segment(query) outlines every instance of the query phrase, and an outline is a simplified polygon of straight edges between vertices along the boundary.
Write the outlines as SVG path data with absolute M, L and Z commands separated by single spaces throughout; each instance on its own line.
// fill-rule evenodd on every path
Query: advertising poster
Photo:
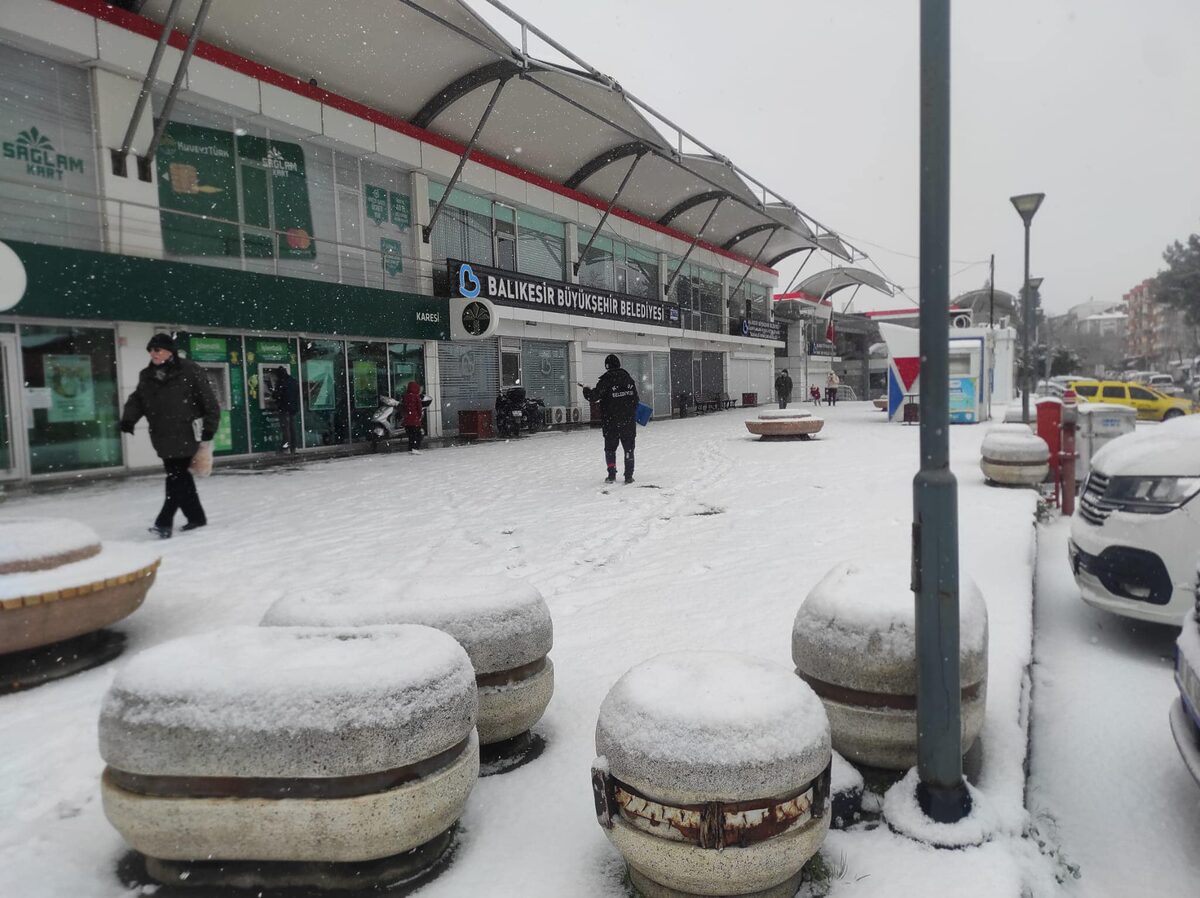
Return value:
M 214 452 L 227 451 L 233 449 L 232 442 L 230 410 L 222 409 L 220 413 L 220 421 L 218 429 L 214 436 L 213 445 Z
M 309 401 L 307 406 L 313 410 L 331 410 L 335 408 L 335 399 L 336 395 L 334 362 L 332 360 L 317 359 L 304 362 L 306 381 L 305 385 Z
M 402 230 L 411 227 L 411 213 L 410 196 L 400 193 L 390 192 L 390 204 L 391 220 L 394 225 Z
M 226 339 L 217 337 L 200 337 L 192 336 L 189 341 L 190 358 L 195 361 L 213 361 L 226 362 L 228 353 Z
M 263 167 L 269 175 L 273 215 L 272 230 L 285 232 L 278 236 L 278 252 L 280 258 L 314 258 L 316 254 L 306 176 L 305 161 L 302 147 L 296 144 L 256 137 L 243 136 L 236 139 L 237 151 L 240 159 Z M 245 206 L 254 198 L 247 197 Z
M 388 205 L 388 190 L 383 187 L 374 186 L 369 184 L 365 186 L 364 196 L 366 217 L 377 226 L 382 225 L 389 218 Z
M 403 271 L 402 244 L 398 241 L 387 238 L 380 238 L 381 261 L 386 275 L 395 277 Z
M 378 383 L 376 362 L 369 360 L 355 360 L 352 365 L 353 392 L 355 408 L 371 408 L 376 406 L 378 394 Z
M 90 357 L 85 355 L 44 355 L 43 360 L 43 371 L 46 385 L 49 389 L 50 403 L 47 412 L 49 423 L 66 423 L 90 421 L 96 417 L 95 390 Z
M 170 121 L 155 158 L 163 239 L 167 252 L 180 255 L 239 255 L 238 225 L 212 219 L 238 220 L 238 208 L 234 138 L 233 133 Z M 192 216 L 210 216 L 206 220 Z M 182 216 L 171 212 L 190 213 Z
M 952 377 L 949 381 L 949 420 L 953 423 L 973 423 L 977 420 L 976 403 L 976 379 L 971 377 Z

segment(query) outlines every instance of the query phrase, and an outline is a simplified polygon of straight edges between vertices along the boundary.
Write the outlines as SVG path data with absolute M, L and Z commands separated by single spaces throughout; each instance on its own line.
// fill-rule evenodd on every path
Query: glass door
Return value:
M 16 387 L 19 382 L 16 369 L 18 351 L 14 334 L 0 334 L 0 480 L 18 479 L 26 473 L 21 445 L 15 436 L 19 431 L 19 394 Z

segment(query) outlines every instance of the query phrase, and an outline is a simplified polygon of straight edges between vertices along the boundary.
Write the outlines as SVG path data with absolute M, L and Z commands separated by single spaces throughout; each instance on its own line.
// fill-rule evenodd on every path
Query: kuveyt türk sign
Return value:
M 499 305 L 655 326 L 679 327 L 679 311 L 677 305 L 659 300 L 631 296 L 597 288 L 531 276 L 455 260 L 448 260 L 450 296 L 487 299 Z
M 785 327 L 783 322 L 757 320 L 757 319 L 740 318 L 730 322 L 730 335 L 778 341 L 785 341 Z

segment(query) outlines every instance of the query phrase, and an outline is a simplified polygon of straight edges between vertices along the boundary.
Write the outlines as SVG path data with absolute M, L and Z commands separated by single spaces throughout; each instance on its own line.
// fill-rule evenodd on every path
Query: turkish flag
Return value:
M 834 341 L 836 334 L 833 320 L 832 313 L 828 322 L 825 334 L 825 339 L 830 342 Z

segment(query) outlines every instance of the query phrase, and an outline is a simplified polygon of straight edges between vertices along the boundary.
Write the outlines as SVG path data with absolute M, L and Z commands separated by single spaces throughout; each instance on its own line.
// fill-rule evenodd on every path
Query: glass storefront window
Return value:
M 115 342 L 113 330 L 52 326 L 21 326 L 20 339 L 26 383 L 26 405 L 32 420 L 28 433 L 31 474 L 42 474 L 117 466 L 123 462 L 119 429 L 120 401 L 117 391 Z
M 176 337 L 181 355 L 191 359 L 202 368 L 214 388 L 221 409 L 219 426 L 212 445 L 216 456 L 247 453 L 247 424 L 242 340 L 241 336 L 232 334 L 181 332 Z
M 247 391 L 249 402 L 248 414 L 250 427 L 251 452 L 272 452 L 278 450 L 282 441 L 280 422 L 271 393 L 270 387 L 274 381 L 274 370 L 281 366 L 287 369 L 292 376 L 299 378 L 296 339 L 276 336 L 260 337 L 246 336 L 244 340 L 247 371 Z
M 388 352 L 392 395 L 398 399 L 407 387 L 408 382 L 416 381 L 426 393 L 429 389 L 425 379 L 424 351 L 422 343 L 393 343 L 388 345 Z
M 306 448 L 345 444 L 349 437 L 344 343 L 339 340 L 302 340 L 300 389 L 304 414 L 304 444 Z
M 347 348 L 350 377 L 350 397 L 351 411 L 350 430 L 351 440 L 356 442 L 365 440 L 369 431 L 371 417 L 380 406 L 379 398 L 388 394 L 388 357 L 386 344 L 380 342 L 348 342 Z

